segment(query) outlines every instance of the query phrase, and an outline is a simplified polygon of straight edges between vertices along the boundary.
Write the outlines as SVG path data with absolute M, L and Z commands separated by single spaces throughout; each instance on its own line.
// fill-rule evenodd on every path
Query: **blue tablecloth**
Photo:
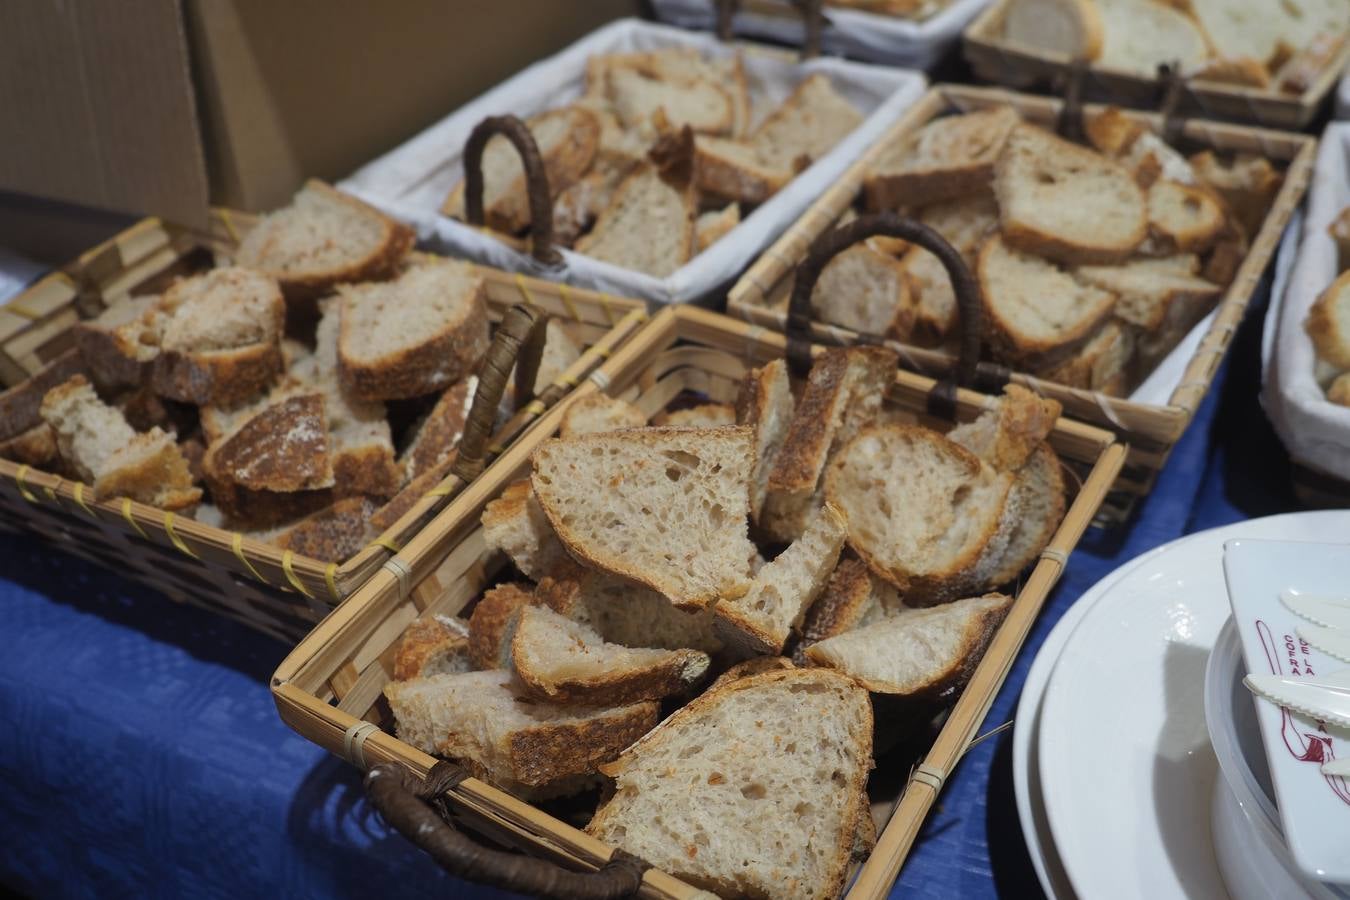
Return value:
M 0 546 L 0 729 L 0 771 L 5 787 L 0 809 L 0 882 L 31 895 L 59 897 L 417 896 L 496 897 L 501 894 L 453 882 L 375 819 L 363 802 L 356 772 L 289 731 L 276 716 L 266 682 L 287 648 L 232 623 L 181 606 L 31 540 L 6 538 Z M 1009 720 L 1035 652 L 1061 614 L 1100 577 L 1145 550 L 1194 530 L 1297 507 L 1288 488 L 1288 462 L 1257 406 L 1260 310 L 1240 330 L 1231 360 L 1130 527 L 1108 534 L 1092 532 L 1076 552 L 986 721 L 986 729 Z M 1010 733 L 974 747 L 950 780 L 897 883 L 896 895 L 938 898 L 1036 895 L 1039 891 L 1021 837 L 1011 789 Z

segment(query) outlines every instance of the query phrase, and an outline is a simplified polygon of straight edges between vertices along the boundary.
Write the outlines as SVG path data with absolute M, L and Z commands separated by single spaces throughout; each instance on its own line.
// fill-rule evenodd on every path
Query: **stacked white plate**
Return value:
M 1054 900 L 1107 897 L 1162 900 L 1251 896 L 1254 885 L 1232 864 L 1220 869 L 1212 838 L 1211 817 L 1215 787 L 1225 788 L 1205 722 L 1205 677 L 1210 655 L 1230 614 L 1222 563 L 1224 541 L 1240 538 L 1316 541 L 1350 533 L 1350 510 L 1279 515 L 1194 534 L 1150 551 L 1110 574 L 1080 598 L 1049 635 L 1029 673 L 1016 716 L 1013 766 L 1017 804 L 1026 842 L 1044 891 Z M 1305 889 L 1280 896 L 1309 895 Z

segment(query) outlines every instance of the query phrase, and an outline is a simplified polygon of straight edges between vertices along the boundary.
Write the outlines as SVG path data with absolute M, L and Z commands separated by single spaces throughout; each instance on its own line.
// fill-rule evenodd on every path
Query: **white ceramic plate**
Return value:
M 1089 609 L 1069 637 L 1046 687 L 1035 737 L 1041 789 L 1051 838 L 1075 894 L 1081 897 L 1138 897 L 1161 900 L 1227 895 L 1214 859 L 1209 826 L 1211 791 L 1217 770 L 1204 722 L 1203 681 L 1208 654 L 1229 612 L 1222 567 L 1223 542 L 1236 538 L 1312 540 L 1350 528 L 1350 512 L 1334 511 L 1277 516 L 1206 531 L 1165 545 L 1130 565 Z

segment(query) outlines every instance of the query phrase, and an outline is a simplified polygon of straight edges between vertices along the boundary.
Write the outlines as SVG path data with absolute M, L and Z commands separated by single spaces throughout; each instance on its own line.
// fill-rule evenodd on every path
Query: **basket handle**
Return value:
M 484 183 L 481 160 L 489 140 L 496 135 L 504 136 L 512 143 L 520 157 L 524 168 L 531 219 L 531 252 L 536 259 L 548 265 L 560 264 L 562 259 L 554 244 L 552 199 L 546 170 L 536 142 L 525 123 L 513 115 L 487 117 L 476 126 L 466 142 L 463 157 L 465 172 L 465 214 L 470 225 L 482 226 L 486 223 L 483 205 Z
M 1162 118 L 1161 139 L 1171 147 L 1177 147 L 1183 137 L 1186 119 L 1181 113 L 1182 102 L 1188 86 L 1179 61 L 1168 64 L 1159 64 L 1157 71 L 1161 89 L 1159 112 Z
M 530 385 L 539 368 L 544 344 L 546 315 L 523 305 L 515 305 L 507 310 L 481 366 L 477 386 L 451 472 L 467 485 L 484 469 L 488 443 L 502 398 L 513 367 L 530 372 Z
M 811 59 L 819 56 L 821 51 L 821 37 L 825 18 L 823 14 L 823 0 L 789 0 L 802 16 L 805 33 L 801 59 Z M 716 33 L 719 40 L 729 42 L 733 37 L 732 22 L 741 5 L 740 0 L 716 0 Z
M 960 255 L 935 229 L 890 211 L 862 216 L 823 234 L 814 242 L 797 268 L 789 305 L 787 325 L 787 358 L 790 369 L 801 377 L 811 369 L 811 297 L 821 272 L 835 256 L 857 243 L 876 236 L 899 237 L 932 252 L 942 264 L 951 282 L 959 311 L 960 344 L 959 356 L 949 378 L 938 380 L 929 397 L 929 413 L 951 419 L 955 412 L 956 386 L 970 387 L 978 383 L 998 391 L 1011 375 L 1005 367 L 980 362 L 983 315 L 979 285 Z M 886 339 L 877 335 L 858 334 L 858 343 L 883 344 Z
M 1073 142 L 1083 144 L 1087 143 L 1087 134 L 1085 129 L 1083 103 L 1084 86 L 1089 70 L 1089 64 L 1086 59 L 1078 58 L 1072 61 L 1060 77 L 1060 89 L 1063 95 L 1062 105 L 1055 125 L 1055 131 L 1060 137 Z
M 616 849 L 608 862 L 594 872 L 573 872 L 548 861 L 484 846 L 450 824 L 449 811 L 444 795 L 469 775 L 461 767 L 442 760 L 432 767 L 425 781 L 419 782 L 409 768 L 399 763 L 384 763 L 371 768 L 363 781 L 369 801 L 392 828 L 433 857 L 444 870 L 459 878 L 521 894 L 569 900 L 616 900 L 637 895 L 646 866 L 638 858 Z

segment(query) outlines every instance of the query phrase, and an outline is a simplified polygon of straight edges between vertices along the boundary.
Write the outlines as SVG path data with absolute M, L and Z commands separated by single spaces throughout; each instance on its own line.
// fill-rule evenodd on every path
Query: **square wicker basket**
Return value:
M 399 761 L 423 778 L 436 760 L 396 739 L 382 689 L 391 676 L 393 648 L 408 625 L 420 616 L 461 614 L 491 584 L 506 560 L 486 550 L 480 520 L 485 505 L 528 471 L 533 449 L 557 432 L 568 404 L 597 390 L 625 399 L 650 416 L 691 395 L 719 402 L 733 401 L 744 371 L 785 354 L 787 341 L 780 335 L 696 308 L 680 307 L 663 310 L 568 399 L 556 407 L 447 507 L 382 570 L 298 645 L 273 676 L 273 692 L 281 717 L 297 732 L 364 769 L 383 762 Z M 849 897 L 885 897 L 943 781 L 969 745 L 1046 598 L 1123 464 L 1124 450 L 1107 431 L 1060 418 L 1050 438 L 1076 490 L 1062 524 L 1030 574 L 1017 587 L 1015 604 L 933 742 L 879 759 L 873 778 L 873 815 L 884 829 L 872 855 L 857 874 Z M 608 860 L 614 850 L 561 820 L 480 780 L 469 778 L 447 792 L 448 805 L 457 820 L 495 840 L 573 868 L 593 869 Z M 955 423 L 926 413 L 935 381 L 902 370 L 897 373 L 886 403 L 906 416 L 945 431 Z M 650 869 L 644 877 L 642 896 L 691 900 L 697 891 L 665 873 Z M 972 419 L 994 398 L 964 388 L 956 393 L 956 421 Z M 919 778 L 904 778 L 915 763 Z
M 289 642 L 303 635 L 343 598 L 354 592 L 463 485 L 455 475 L 447 476 L 374 542 L 340 565 L 285 552 L 268 544 L 125 499 L 94 501 L 86 486 L 0 458 L 0 530 L 39 534 L 60 548 L 120 572 L 176 599 L 222 614 Z M 219 209 L 212 214 L 210 231 L 197 232 L 147 218 L 32 286 L 0 310 L 0 369 L 7 385 L 18 382 L 74 346 L 70 326 L 131 295 L 159 291 L 173 279 L 226 260 L 255 218 Z M 494 435 L 489 457 L 530 427 L 543 410 L 580 382 L 648 318 L 643 304 L 479 267 L 488 284 L 489 317 L 496 327 L 509 307 L 521 303 L 568 322 L 587 350 L 551 387 Z
M 1165 404 L 1149 404 L 1068 387 L 1017 372 L 1013 380 L 1061 402 L 1067 415 L 1114 431 L 1130 448 L 1128 460 L 1104 514 L 1123 519 L 1137 498 L 1146 494 L 1210 387 L 1216 371 L 1276 249 L 1282 233 L 1309 184 L 1317 142 L 1309 136 L 1192 119 L 1184 124 L 1184 139 L 1194 145 L 1227 152 L 1246 151 L 1260 153 L 1283 167 L 1284 181 L 1233 280 L 1221 298 L 1210 325 Z M 939 115 L 1007 104 L 1017 109 L 1026 120 L 1048 126 L 1055 122 L 1062 106 L 1061 101 L 993 89 L 940 84 L 934 88 L 825 194 L 746 273 L 728 294 L 728 314 L 779 331 L 786 329 L 786 307 L 796 268 L 815 239 L 836 225 L 842 215 L 853 207 L 873 158 L 907 134 Z M 949 372 L 954 359 L 944 351 L 905 346 L 892 341 L 886 344 L 901 352 L 905 367 L 934 375 Z M 859 335 L 842 327 L 812 322 L 812 339 L 833 344 L 856 343 Z M 1158 115 L 1128 112 L 1128 117 L 1160 132 L 1163 123 Z M 1086 105 L 1089 113 L 1102 107 Z

